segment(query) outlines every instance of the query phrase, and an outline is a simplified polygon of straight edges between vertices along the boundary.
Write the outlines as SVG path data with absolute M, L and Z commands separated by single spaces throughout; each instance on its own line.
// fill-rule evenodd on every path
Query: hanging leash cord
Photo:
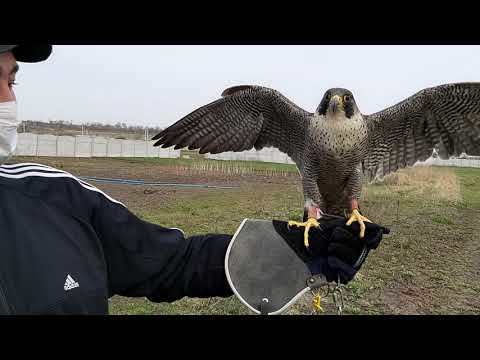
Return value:
M 338 275 L 338 278 L 337 283 L 334 289 L 333 290 L 333 297 L 334 303 L 337 309 L 337 315 L 342 315 L 344 308 L 344 303 L 342 287 L 343 286 L 340 281 L 340 275 Z

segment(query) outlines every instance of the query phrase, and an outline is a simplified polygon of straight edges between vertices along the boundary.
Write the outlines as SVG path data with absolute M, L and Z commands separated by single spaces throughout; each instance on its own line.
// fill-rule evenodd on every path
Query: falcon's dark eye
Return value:
M 345 103 L 347 103 L 351 101 L 351 96 L 349 95 L 344 95 L 343 99 Z
M 330 98 L 330 93 L 326 93 L 325 95 L 325 99 L 327 102 Z

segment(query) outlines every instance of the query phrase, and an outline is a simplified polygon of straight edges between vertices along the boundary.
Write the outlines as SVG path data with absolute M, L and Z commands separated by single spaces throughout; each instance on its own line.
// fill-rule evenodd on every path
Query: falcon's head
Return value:
M 333 88 L 326 91 L 323 98 L 316 111 L 319 114 L 328 117 L 334 116 L 335 117 L 342 116 L 342 115 L 348 119 L 350 119 L 359 112 L 352 93 L 349 90 L 341 88 Z

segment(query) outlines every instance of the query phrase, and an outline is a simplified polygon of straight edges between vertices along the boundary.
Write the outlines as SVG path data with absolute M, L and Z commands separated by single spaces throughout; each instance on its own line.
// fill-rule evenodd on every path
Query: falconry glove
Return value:
M 225 262 L 225 271 L 232 290 L 242 303 L 255 313 L 279 314 L 285 311 L 307 292 L 329 283 L 339 281 L 343 284 L 349 283 L 364 263 L 370 251 L 377 248 L 384 234 L 389 234 L 389 229 L 373 223 L 366 223 L 365 238 L 359 238 L 359 225 L 355 223 L 349 226 L 346 225 L 347 218 L 325 215 L 319 221 L 320 227 L 310 229 L 310 245 L 307 249 L 304 244 L 304 230 L 296 227 L 288 227 L 288 221 L 245 219 L 233 237 L 227 251 Z
M 357 222 L 347 227 L 345 218 L 325 215 L 319 220 L 320 228 L 310 228 L 310 246 L 306 248 L 303 242 L 303 229 L 295 227 L 289 227 L 284 222 L 274 221 L 274 226 L 287 243 L 293 248 L 301 259 L 306 263 L 313 275 L 323 274 L 328 282 L 340 280 L 341 284 L 346 284 L 352 280 L 365 261 L 370 251 L 377 248 L 384 235 L 390 232 L 388 228 L 372 223 L 366 223 L 365 238 L 359 238 L 360 226 Z

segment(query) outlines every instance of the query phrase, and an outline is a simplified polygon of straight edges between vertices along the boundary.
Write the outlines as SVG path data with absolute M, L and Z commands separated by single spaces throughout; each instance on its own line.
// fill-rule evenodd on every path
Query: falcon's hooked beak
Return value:
M 334 95 L 331 99 L 329 104 L 329 108 L 332 113 L 335 113 L 339 107 L 342 110 L 344 110 L 343 99 L 338 95 Z

